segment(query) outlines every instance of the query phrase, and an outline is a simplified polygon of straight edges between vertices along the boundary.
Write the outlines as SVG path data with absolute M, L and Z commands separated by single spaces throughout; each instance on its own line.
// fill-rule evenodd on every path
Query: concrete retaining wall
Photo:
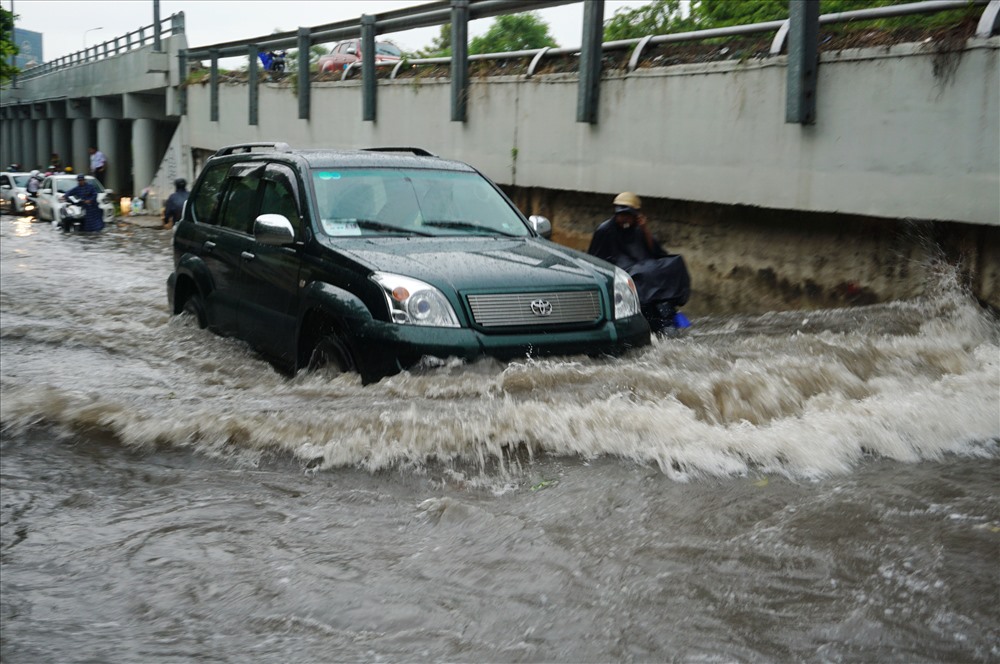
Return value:
M 963 52 L 939 54 L 929 45 L 900 45 L 823 54 L 819 72 L 816 125 L 807 127 L 784 123 L 786 58 L 678 66 L 604 78 L 597 125 L 576 123 L 577 77 L 572 74 L 477 79 L 471 85 L 468 122 L 449 122 L 450 88 L 446 79 L 379 81 L 377 122 L 362 122 L 360 82 L 314 83 L 310 121 L 298 120 L 298 100 L 289 84 L 270 83 L 260 86 L 260 125 L 248 126 L 248 88 L 244 83 L 220 86 L 220 122 L 210 122 L 208 85 L 189 87 L 189 113 L 183 125 L 187 142 L 197 149 L 256 140 L 283 140 L 295 146 L 359 147 L 381 145 L 415 145 L 474 164 L 501 184 L 604 193 L 632 190 L 644 196 L 783 210 L 1000 225 L 1000 67 L 1000 38 L 971 41 Z

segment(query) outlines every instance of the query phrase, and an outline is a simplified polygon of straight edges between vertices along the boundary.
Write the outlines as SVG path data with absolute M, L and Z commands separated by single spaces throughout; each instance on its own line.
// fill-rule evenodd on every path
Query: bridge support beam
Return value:
M 5 171 L 14 160 L 13 149 L 13 122 L 9 115 L 9 109 L 4 108 L 2 112 L 2 117 L 0 117 L 0 164 Z
M 73 119 L 72 124 L 72 152 L 71 163 L 76 173 L 87 173 L 89 170 L 89 161 L 88 148 L 92 142 L 90 135 L 90 124 L 91 122 L 89 118 L 78 117 Z
M 44 170 L 49 164 L 49 159 L 52 153 L 51 130 L 51 124 L 49 120 L 44 119 L 36 120 L 36 136 L 35 151 L 38 162 Z
M 111 118 L 98 118 L 97 123 L 97 147 L 105 156 L 108 163 L 106 172 L 102 178 L 102 184 L 120 193 L 122 182 L 124 178 L 123 169 L 124 163 L 119 146 L 119 121 Z
M 141 194 L 142 189 L 151 185 L 156 174 L 157 163 L 155 146 L 156 142 L 156 123 L 153 119 L 139 118 L 132 121 L 132 140 L 133 186 L 133 195 Z
M 52 151 L 59 155 L 61 162 L 60 170 L 62 170 L 71 163 L 71 149 L 70 136 L 68 122 L 65 117 L 57 117 L 52 120 Z
M 29 117 L 21 120 L 22 135 L 21 154 L 22 163 L 26 170 L 36 169 L 38 165 L 38 157 L 36 153 L 36 132 L 35 121 Z

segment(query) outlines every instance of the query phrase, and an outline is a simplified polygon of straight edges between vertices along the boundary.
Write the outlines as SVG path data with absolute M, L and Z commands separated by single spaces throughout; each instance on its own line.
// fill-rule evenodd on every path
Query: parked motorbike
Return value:
M 270 67 L 270 71 L 274 73 L 284 73 L 285 67 L 286 52 L 283 50 L 273 51 Z
M 61 230 L 65 232 L 76 231 L 81 230 L 86 216 L 86 212 L 81 199 L 75 196 L 66 196 L 66 205 L 62 206 L 60 210 L 60 217 L 58 224 Z

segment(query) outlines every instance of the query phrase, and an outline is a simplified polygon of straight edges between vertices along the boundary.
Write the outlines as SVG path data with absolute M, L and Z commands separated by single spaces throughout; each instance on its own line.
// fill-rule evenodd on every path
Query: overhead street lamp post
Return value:
M 87 35 L 89 32 L 103 29 L 103 25 L 102 27 L 96 27 L 85 30 L 83 37 L 83 47 L 85 51 L 87 47 Z

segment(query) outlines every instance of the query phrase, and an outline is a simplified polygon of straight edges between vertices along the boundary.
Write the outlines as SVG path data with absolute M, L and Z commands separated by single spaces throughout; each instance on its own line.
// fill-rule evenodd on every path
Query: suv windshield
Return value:
M 529 236 L 530 232 L 517 213 L 489 182 L 476 173 L 417 169 L 314 169 L 312 175 L 323 231 L 331 236 L 388 235 L 480 235 Z

